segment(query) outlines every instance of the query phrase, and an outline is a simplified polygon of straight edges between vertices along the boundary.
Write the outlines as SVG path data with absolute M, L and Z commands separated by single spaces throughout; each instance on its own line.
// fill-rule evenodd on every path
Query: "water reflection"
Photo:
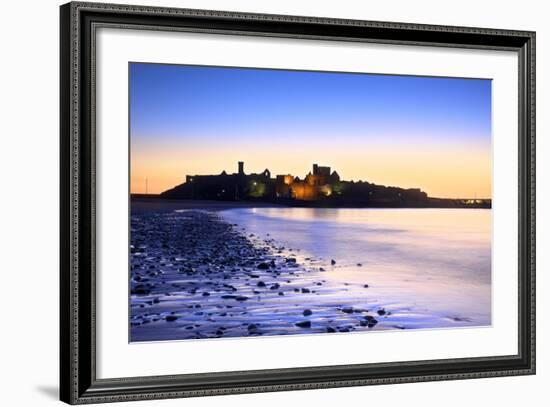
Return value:
M 491 320 L 491 211 L 482 209 L 359 209 L 265 208 L 245 209 L 224 210 L 221 215 L 231 223 L 236 223 L 259 236 L 268 236 L 283 245 L 300 249 L 300 256 L 314 258 L 321 264 L 331 264 L 322 277 L 337 284 L 349 284 L 350 298 L 360 294 L 353 288 L 369 284 L 368 300 L 398 310 L 403 310 L 401 323 L 406 325 L 416 321 L 419 327 L 436 327 L 457 322 L 469 322 L 473 325 L 489 325 Z M 414 320 L 414 315 L 423 315 L 419 320 Z

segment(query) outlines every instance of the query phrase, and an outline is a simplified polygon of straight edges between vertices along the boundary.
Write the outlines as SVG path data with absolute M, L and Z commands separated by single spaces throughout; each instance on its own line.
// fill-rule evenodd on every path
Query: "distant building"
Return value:
M 427 199 L 427 195 L 419 189 L 405 189 L 394 187 L 387 187 L 365 182 L 342 181 L 339 174 L 335 171 L 331 171 L 331 167 L 314 164 L 311 171 L 302 179 L 291 174 L 280 174 L 271 179 L 271 172 L 267 169 L 260 173 L 245 174 L 244 162 L 239 160 L 236 173 L 228 174 L 224 171 L 218 175 L 187 175 L 184 183 L 162 193 L 163 197 L 179 199 L 241 200 L 284 201 L 319 201 L 323 200 L 328 202 L 355 205 L 367 205 L 374 203 L 389 205 L 407 202 L 421 202 Z
M 320 166 L 313 164 L 313 171 L 307 174 L 303 181 L 296 177 L 295 178 L 291 175 L 278 175 L 276 178 L 276 192 L 278 198 L 287 198 L 310 201 L 317 200 L 323 197 L 330 196 L 332 192 L 332 184 L 336 184 L 340 182 L 340 176 L 334 171 L 331 175 L 330 167 Z

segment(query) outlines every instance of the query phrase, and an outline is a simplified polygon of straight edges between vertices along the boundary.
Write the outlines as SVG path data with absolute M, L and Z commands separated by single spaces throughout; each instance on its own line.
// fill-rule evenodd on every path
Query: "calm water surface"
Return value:
M 404 328 L 422 328 L 491 325 L 491 210 L 479 209 L 355 209 L 281 208 L 240 208 L 222 211 L 221 216 L 226 220 L 236 224 L 259 237 L 272 239 L 296 251 L 304 259 L 313 259 L 314 264 L 323 265 L 322 278 L 334 284 L 349 286 L 349 297 L 360 297 L 365 302 L 392 310 L 392 322 Z M 365 283 L 370 287 L 366 292 L 362 287 Z

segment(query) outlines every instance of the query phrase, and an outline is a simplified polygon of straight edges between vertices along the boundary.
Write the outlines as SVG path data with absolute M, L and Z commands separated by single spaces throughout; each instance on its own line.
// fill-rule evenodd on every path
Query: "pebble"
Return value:
M 158 332 L 159 339 L 163 332 L 184 332 L 178 339 L 192 338 L 242 336 L 244 327 L 250 335 L 271 334 L 270 330 L 282 330 L 286 328 L 278 322 L 274 326 L 270 323 L 259 332 L 258 324 L 264 321 L 266 309 L 275 315 L 275 320 L 304 329 L 313 327 L 311 321 L 293 321 L 296 310 L 287 308 L 289 304 L 287 299 L 275 299 L 274 303 L 269 302 L 274 296 L 259 288 L 268 287 L 281 297 L 287 295 L 291 301 L 298 296 L 294 293 L 315 294 L 333 293 L 331 284 L 325 286 L 320 279 L 301 279 L 307 271 L 324 272 L 325 268 L 313 265 L 321 259 L 307 258 L 307 267 L 300 263 L 294 255 L 288 256 L 292 249 L 279 246 L 271 239 L 265 241 L 256 237 L 252 240 L 231 225 L 220 220 L 216 214 L 189 210 L 183 213 L 131 215 L 131 238 L 134 249 L 131 254 L 131 336 L 135 332 Z M 358 308 L 348 307 L 340 308 L 343 304 L 323 307 L 323 312 L 328 317 L 317 327 L 319 331 L 334 332 L 347 332 L 354 329 L 353 325 L 335 325 L 350 322 L 345 309 L 349 308 L 355 312 L 366 312 Z M 371 328 L 378 322 L 373 317 L 357 321 Z M 161 319 L 171 322 L 184 319 L 186 324 L 149 324 Z M 309 308 L 302 308 L 301 317 L 310 317 L 314 312 Z M 304 287 L 296 286 L 298 282 L 318 288 L 320 292 Z M 244 322 L 243 328 L 234 329 L 238 325 Z M 331 259 L 331 265 L 335 265 L 337 260 Z M 256 311 L 262 306 L 261 315 Z M 342 286 L 335 288 L 343 292 Z M 294 317 L 285 319 L 285 315 Z M 230 312 L 220 312 L 226 309 Z
M 295 323 L 295 325 L 301 328 L 311 328 L 311 321 L 303 321 Z

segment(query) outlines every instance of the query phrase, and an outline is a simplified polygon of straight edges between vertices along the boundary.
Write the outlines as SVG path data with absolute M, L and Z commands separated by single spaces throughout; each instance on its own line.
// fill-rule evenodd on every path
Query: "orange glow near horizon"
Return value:
M 431 197 L 472 199 L 492 198 L 492 80 L 421 76 L 346 73 L 160 64 L 132 63 L 130 67 L 130 85 L 131 193 L 145 193 L 147 179 L 148 193 L 157 194 L 183 183 L 187 176 L 237 172 L 237 161 L 245 161 L 245 173 L 262 173 L 267 167 L 273 176 L 290 174 L 303 179 L 311 170 L 314 163 L 336 170 L 343 181 L 366 181 L 380 185 L 421 189 Z
M 131 161 L 131 193 L 146 193 L 145 179 L 148 179 L 148 193 L 157 194 L 185 182 L 186 175 L 220 174 L 224 169 L 228 174 L 237 172 L 237 161 L 245 161 L 245 173 L 259 173 L 268 168 L 273 178 L 280 174 L 291 174 L 303 179 L 310 170 L 313 163 L 329 166 L 338 172 L 343 181 L 366 181 L 381 185 L 409 188 L 420 188 L 432 197 L 449 198 L 492 198 L 492 174 L 491 151 L 489 145 L 465 145 L 415 146 L 414 150 L 409 146 L 377 145 L 369 149 L 363 145 L 343 147 L 337 144 L 313 146 L 280 146 L 275 142 L 270 146 L 260 142 L 258 146 L 209 146 L 201 147 L 180 145 L 164 149 L 161 143 L 154 147 L 132 146 Z

